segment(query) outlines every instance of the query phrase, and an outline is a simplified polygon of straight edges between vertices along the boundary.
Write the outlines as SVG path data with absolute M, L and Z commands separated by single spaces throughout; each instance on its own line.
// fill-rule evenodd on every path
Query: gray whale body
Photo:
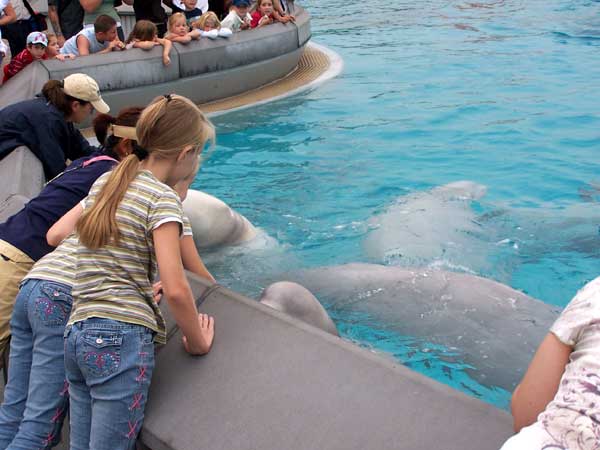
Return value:
M 305 270 L 285 277 L 304 286 L 331 309 L 339 309 L 347 312 L 365 312 L 398 334 L 415 337 L 425 342 L 447 347 L 453 356 L 468 365 L 467 373 L 483 385 L 496 386 L 512 391 L 523 375 L 537 347 L 558 315 L 559 310 L 500 283 L 473 275 L 430 269 L 392 267 L 379 265 L 355 263 L 345 265 Z

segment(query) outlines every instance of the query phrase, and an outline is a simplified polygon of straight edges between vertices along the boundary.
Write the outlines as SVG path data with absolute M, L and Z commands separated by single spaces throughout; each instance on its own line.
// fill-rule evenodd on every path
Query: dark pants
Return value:
M 27 36 L 31 31 L 31 25 L 29 20 L 20 20 L 1 27 L 2 37 L 8 40 L 12 57 L 14 57 L 26 47 L 26 40 Z

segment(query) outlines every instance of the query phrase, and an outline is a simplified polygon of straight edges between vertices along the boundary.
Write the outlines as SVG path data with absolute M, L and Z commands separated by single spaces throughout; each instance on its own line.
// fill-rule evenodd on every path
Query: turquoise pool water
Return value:
M 202 168 L 194 185 L 228 202 L 278 242 L 279 246 L 246 253 L 233 249 L 219 255 L 207 255 L 208 264 L 222 283 L 255 297 L 273 272 L 359 261 L 382 263 L 367 259 L 362 244 L 369 231 L 369 218 L 385 209 L 399 197 L 458 180 L 470 180 L 488 186 L 488 194 L 472 206 L 482 219 L 480 231 L 469 236 L 465 247 L 439 257 L 411 260 L 411 264 L 428 265 L 467 271 L 498 280 L 550 304 L 564 306 L 580 286 L 598 275 L 600 248 L 600 179 L 599 166 L 600 118 L 597 99 L 600 85 L 600 2 L 587 0 L 497 1 L 348 2 L 307 0 L 301 3 L 312 12 L 313 40 L 339 52 L 346 65 L 341 76 L 311 91 L 273 103 L 215 118 L 219 145 Z M 505 407 L 510 395 L 504 390 L 482 386 L 470 379 L 448 379 L 443 364 L 426 349 L 418 349 L 410 337 L 394 335 L 385 324 L 329 308 L 344 336 L 370 348 L 390 354 L 413 368 L 492 403 Z

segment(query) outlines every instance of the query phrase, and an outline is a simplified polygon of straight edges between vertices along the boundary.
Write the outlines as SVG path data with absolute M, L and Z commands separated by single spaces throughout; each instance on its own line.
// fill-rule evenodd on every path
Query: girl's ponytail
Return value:
M 140 159 L 134 153 L 124 159 L 110 174 L 106 182 L 97 196 L 93 206 L 85 211 L 79 219 L 76 226 L 80 242 L 86 247 L 93 250 L 100 248 L 112 241 L 118 244 L 120 235 L 116 218 L 116 211 L 130 184 L 136 176 L 139 167 Z

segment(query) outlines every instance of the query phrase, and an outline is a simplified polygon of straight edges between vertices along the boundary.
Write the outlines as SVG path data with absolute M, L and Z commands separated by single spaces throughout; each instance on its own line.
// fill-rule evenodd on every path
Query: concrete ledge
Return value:
M 18 147 L 0 161 L 0 223 L 5 221 L 9 217 L 20 210 L 24 204 L 39 193 L 43 187 L 45 182 L 45 178 L 42 165 L 36 156 L 25 146 Z
M 164 66 L 162 60 L 162 48 L 156 47 L 148 52 L 140 49 L 133 49 L 100 55 L 93 55 L 64 61 L 52 60 L 39 62 L 48 70 L 50 79 L 62 79 L 73 73 L 85 73 L 96 80 L 102 93 L 115 90 L 119 90 L 165 82 L 180 78 L 179 61 L 179 54 L 174 50 L 170 51 L 171 65 Z
M 297 8 L 298 23 L 274 24 L 267 27 L 236 33 L 229 38 L 219 38 L 215 40 L 204 38 L 185 45 L 175 43 L 171 52 L 171 64 L 166 68 L 162 62 L 162 48 L 155 48 L 149 51 L 135 49 L 107 54 L 82 57 L 69 61 L 50 60 L 33 63 L 0 89 L 0 108 L 31 98 L 38 93 L 47 79 L 61 79 L 70 74 L 79 72 L 88 74 L 98 82 L 102 94 L 113 111 L 117 111 L 124 106 L 139 105 L 143 106 L 157 95 L 167 92 L 174 92 L 190 97 L 194 102 L 202 103 L 233 96 L 280 79 L 292 71 L 297 65 L 304 47 L 310 36 L 310 15 L 301 8 Z
M 187 78 L 182 78 L 169 82 L 124 90 L 103 92 L 103 97 L 113 111 L 117 111 L 124 107 L 135 105 L 143 106 L 149 103 L 154 97 L 167 93 L 176 93 L 186 96 L 196 103 L 200 104 L 235 95 L 261 86 L 284 77 L 296 67 L 303 52 L 302 48 L 269 60 L 216 72 L 211 72 Z
M 207 282 L 190 275 L 193 292 L 198 297 L 206 296 L 200 310 L 215 316 L 216 335 L 213 349 L 207 356 L 194 358 L 187 355 L 182 347 L 180 333 L 171 327 L 172 339 L 158 354 L 141 441 L 153 450 L 244 449 L 302 449 L 355 450 L 374 449 L 430 450 L 441 446 L 446 450 L 497 450 L 511 434 L 511 421 L 508 414 L 373 354 L 223 288 L 207 292 Z

